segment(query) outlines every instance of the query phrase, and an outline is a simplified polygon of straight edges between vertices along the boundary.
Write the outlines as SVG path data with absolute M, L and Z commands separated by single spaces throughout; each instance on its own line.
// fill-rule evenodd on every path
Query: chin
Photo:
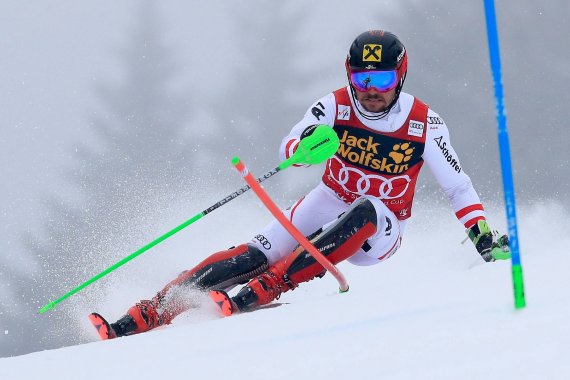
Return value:
M 378 113 L 383 112 L 385 111 L 387 107 L 384 105 L 376 107 L 368 107 L 364 105 L 363 104 L 363 108 L 367 111 L 373 113 Z

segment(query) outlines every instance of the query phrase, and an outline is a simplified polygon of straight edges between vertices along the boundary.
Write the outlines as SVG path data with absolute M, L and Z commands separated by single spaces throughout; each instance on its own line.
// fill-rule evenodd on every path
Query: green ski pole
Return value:
M 295 153 L 288 159 L 279 164 L 277 167 L 269 171 L 256 180 L 260 183 L 281 171 L 295 164 L 317 164 L 325 161 L 333 155 L 338 150 L 339 144 L 339 139 L 333 129 L 325 125 L 319 125 L 312 134 L 301 141 Z M 241 195 L 249 190 L 251 186 L 244 186 L 186 221 L 178 226 L 157 238 L 85 282 L 53 301 L 51 301 L 39 309 L 38 313 L 42 314 L 51 309 L 61 302 L 110 273 L 152 248 L 203 217 L 209 213 Z

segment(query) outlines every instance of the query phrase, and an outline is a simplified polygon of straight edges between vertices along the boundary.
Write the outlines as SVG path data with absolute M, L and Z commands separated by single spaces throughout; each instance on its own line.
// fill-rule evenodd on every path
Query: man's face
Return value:
M 368 91 L 364 92 L 358 91 L 354 91 L 357 99 L 366 111 L 374 113 L 384 112 L 388 106 L 393 100 L 395 96 L 396 90 L 395 88 L 385 92 L 380 92 L 372 87 Z

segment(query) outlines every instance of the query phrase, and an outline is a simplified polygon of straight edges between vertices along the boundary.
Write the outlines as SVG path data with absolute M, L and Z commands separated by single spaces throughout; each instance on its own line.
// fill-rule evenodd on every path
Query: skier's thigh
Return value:
M 284 211 L 284 214 L 306 237 L 321 228 L 326 224 L 334 220 L 350 206 L 341 200 L 329 189 L 325 185 L 321 183 L 305 196 L 298 201 L 291 207 Z M 270 266 L 291 253 L 298 243 L 284 228 L 278 221 L 273 220 L 253 238 L 251 242 L 258 248 L 265 253 L 268 258 Z

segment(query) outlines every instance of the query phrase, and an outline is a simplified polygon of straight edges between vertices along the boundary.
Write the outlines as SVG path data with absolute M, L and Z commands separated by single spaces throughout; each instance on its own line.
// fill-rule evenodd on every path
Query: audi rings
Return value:
M 402 197 L 408 189 L 411 180 L 408 175 L 395 176 L 388 178 L 374 174 L 367 174 L 358 168 L 346 166 L 344 162 L 334 155 L 328 162 L 328 169 L 330 177 L 342 187 L 346 191 L 357 194 L 361 196 L 365 195 L 369 195 L 377 197 L 381 199 L 394 199 Z M 332 168 L 333 160 L 339 164 L 340 168 Z M 379 181 L 380 183 L 373 187 L 374 181 Z M 379 193 L 374 194 L 375 187 Z M 338 172 L 338 178 L 334 175 Z M 397 190 L 396 194 L 392 193 Z M 403 183 L 405 180 L 405 186 Z

